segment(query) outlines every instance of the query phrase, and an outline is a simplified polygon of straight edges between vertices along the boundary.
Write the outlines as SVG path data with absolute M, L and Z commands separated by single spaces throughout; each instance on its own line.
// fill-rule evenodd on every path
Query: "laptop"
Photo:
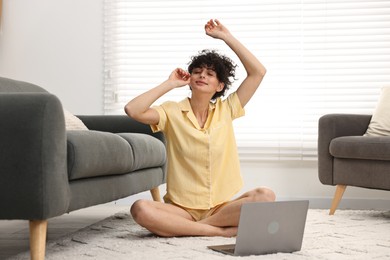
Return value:
M 301 250 L 302 243 L 308 208 L 309 204 L 309 200 L 299 200 L 295 201 L 258 202 L 244 203 L 241 208 L 236 244 L 208 246 L 209 249 L 230 255 L 239 256 L 258 255 L 276 253 L 280 252 L 285 253 L 289 253 Z

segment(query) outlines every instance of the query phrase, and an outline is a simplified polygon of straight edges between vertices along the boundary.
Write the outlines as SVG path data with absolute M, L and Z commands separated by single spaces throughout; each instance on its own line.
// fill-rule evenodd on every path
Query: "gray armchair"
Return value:
M 319 118 L 318 139 L 318 172 L 321 183 L 328 185 L 336 185 L 336 189 L 332 204 L 330 211 L 330 215 L 334 214 L 347 186 L 353 186 L 365 188 L 385 190 L 390 190 L 390 136 L 381 137 L 363 136 L 367 129 L 371 119 L 371 115 L 337 114 L 329 114 Z
M 47 219 L 75 210 L 120 199 L 144 191 L 151 190 L 154 200 L 160 200 L 158 186 L 165 183 L 165 171 L 166 155 L 163 134 L 152 134 L 149 126 L 138 123 L 125 116 L 79 116 L 90 130 L 80 130 L 66 131 L 63 108 L 59 99 L 42 88 L 28 83 L 4 78 L 0 79 L 0 219 L 22 219 L 30 221 L 30 250 L 32 259 L 44 259 L 47 225 Z

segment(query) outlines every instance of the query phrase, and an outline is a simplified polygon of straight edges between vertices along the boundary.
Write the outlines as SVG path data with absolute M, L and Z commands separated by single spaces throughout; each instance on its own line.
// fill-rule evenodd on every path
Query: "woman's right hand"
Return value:
M 168 80 L 175 84 L 175 86 L 176 88 L 184 86 L 189 84 L 191 75 L 186 71 L 180 68 L 176 68 L 170 75 Z
M 143 93 L 129 101 L 125 107 L 125 111 L 128 116 L 142 123 L 151 125 L 155 125 L 159 123 L 160 118 L 159 114 L 155 109 L 151 107 L 156 100 L 174 88 L 178 88 L 189 84 L 191 75 L 187 72 L 181 68 L 177 68 L 171 72 L 169 78 L 159 85 L 154 88 L 147 91 Z

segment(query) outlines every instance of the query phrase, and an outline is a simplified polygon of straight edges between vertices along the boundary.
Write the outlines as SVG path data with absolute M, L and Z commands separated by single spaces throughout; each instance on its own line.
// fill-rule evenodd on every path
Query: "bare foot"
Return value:
M 226 228 L 222 228 L 222 236 L 225 237 L 233 237 L 237 235 L 238 227 L 224 227 Z

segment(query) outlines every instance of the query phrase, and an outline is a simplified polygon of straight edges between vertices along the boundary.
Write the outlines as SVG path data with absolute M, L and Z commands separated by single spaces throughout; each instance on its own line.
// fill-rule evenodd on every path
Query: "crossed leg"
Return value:
M 131 208 L 131 213 L 135 221 L 140 225 L 157 235 L 166 237 L 179 236 L 218 236 L 231 237 L 236 235 L 241 205 L 246 202 L 265 201 L 275 201 L 275 195 L 272 190 L 265 188 L 258 188 L 245 193 L 239 197 L 227 203 L 212 215 L 199 221 L 194 221 L 191 215 L 185 210 L 177 206 L 160 202 L 145 200 L 139 200 L 134 203 Z

